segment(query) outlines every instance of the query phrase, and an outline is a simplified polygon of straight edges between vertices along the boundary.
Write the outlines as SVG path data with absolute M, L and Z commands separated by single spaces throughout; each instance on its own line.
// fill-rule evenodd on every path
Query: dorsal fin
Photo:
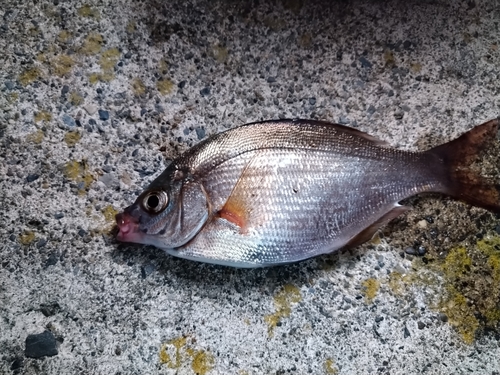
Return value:
M 367 133 L 354 128 L 339 124 L 335 123 L 330 123 L 325 121 L 313 120 L 292 120 L 299 123 L 304 123 L 314 125 L 328 126 L 336 128 L 342 132 L 354 135 L 354 136 L 362 138 L 380 147 L 390 147 L 389 143 L 385 141 L 375 137 Z
M 193 174 L 203 173 L 233 158 L 249 152 L 266 149 L 282 149 L 328 151 L 334 150 L 339 153 L 349 152 L 355 154 L 364 150 L 365 146 L 373 146 L 381 148 L 388 147 L 388 143 L 361 131 L 343 125 L 313 120 L 272 120 L 247 124 L 219 133 L 200 142 L 179 158 L 175 162 L 180 168 L 188 166 Z

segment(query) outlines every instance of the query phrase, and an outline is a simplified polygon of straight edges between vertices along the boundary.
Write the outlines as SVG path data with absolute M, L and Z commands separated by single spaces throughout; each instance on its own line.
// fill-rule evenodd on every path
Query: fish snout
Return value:
M 125 212 L 117 214 L 115 217 L 116 222 L 119 229 L 119 233 L 117 235 L 117 240 L 125 242 L 137 242 L 133 240 L 137 238 L 139 222 L 136 218 L 125 211 Z

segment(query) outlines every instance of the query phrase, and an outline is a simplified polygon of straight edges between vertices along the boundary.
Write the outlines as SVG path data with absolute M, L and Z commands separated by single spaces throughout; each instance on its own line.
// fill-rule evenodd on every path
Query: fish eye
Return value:
M 166 207 L 168 203 L 168 196 L 166 192 L 162 191 L 152 191 L 145 195 L 142 201 L 142 205 L 145 210 L 151 213 L 158 213 L 162 211 Z

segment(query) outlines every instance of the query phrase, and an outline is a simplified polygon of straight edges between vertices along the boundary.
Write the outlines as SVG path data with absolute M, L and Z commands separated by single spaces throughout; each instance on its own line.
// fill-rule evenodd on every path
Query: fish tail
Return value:
M 476 127 L 454 140 L 445 144 L 436 147 L 429 150 L 428 153 L 436 155 L 442 162 L 446 172 L 445 173 L 444 189 L 443 193 L 447 194 L 476 206 L 482 207 L 493 212 L 500 213 L 500 185 L 489 179 L 480 175 L 480 173 L 472 168 L 472 164 L 478 160 L 482 151 L 484 150 L 496 139 L 499 125 L 499 119 L 494 119 Z

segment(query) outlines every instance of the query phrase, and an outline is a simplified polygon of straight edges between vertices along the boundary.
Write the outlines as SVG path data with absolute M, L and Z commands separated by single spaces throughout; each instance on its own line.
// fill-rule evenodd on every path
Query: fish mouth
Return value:
M 142 232 L 139 229 L 139 224 L 138 220 L 126 212 L 116 214 L 115 218 L 119 231 L 116 237 L 118 241 L 125 242 L 129 242 L 140 243 L 143 236 Z

